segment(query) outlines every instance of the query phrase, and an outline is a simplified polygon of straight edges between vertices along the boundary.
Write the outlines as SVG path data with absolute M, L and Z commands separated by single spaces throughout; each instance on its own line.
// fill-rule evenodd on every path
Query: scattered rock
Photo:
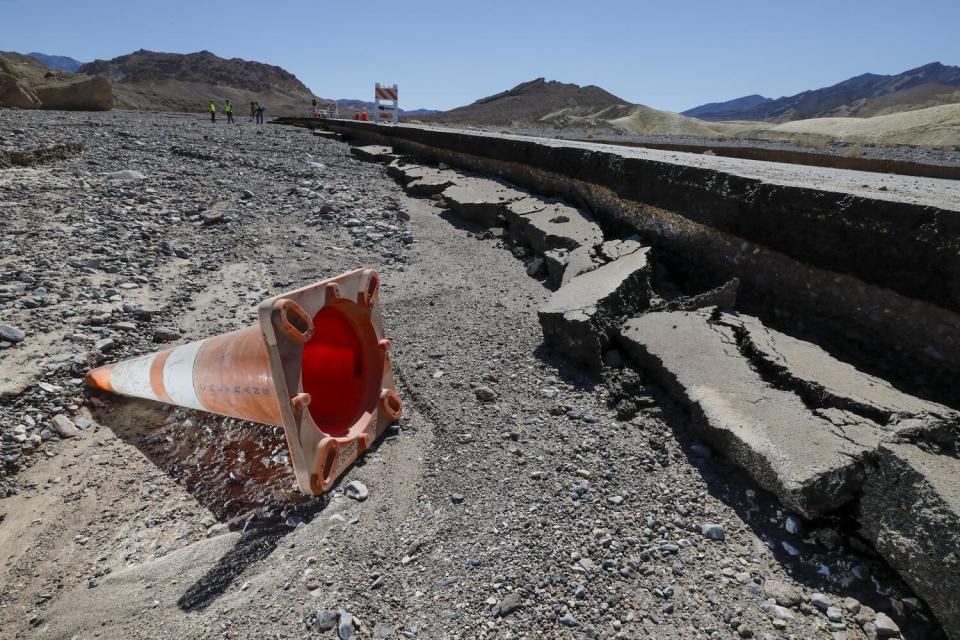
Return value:
M 367 486 L 359 480 L 353 480 L 345 487 L 345 494 L 347 497 L 361 502 L 367 499 L 369 492 Z

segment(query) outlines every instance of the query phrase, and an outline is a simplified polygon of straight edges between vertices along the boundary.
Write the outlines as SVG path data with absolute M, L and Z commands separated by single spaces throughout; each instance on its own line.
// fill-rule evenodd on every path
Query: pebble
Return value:
M 876 628 L 878 638 L 895 638 L 900 636 L 900 630 L 897 624 L 888 616 L 881 612 L 876 614 L 876 617 L 873 622 Z
M 76 437 L 80 432 L 72 420 L 62 414 L 58 414 L 51 419 L 51 422 L 56 432 L 64 439 Z
M 713 523 L 704 523 L 701 528 L 703 536 L 708 539 L 716 541 L 721 541 L 725 540 L 725 530 L 722 525 Z
M 565 626 L 570 627 L 576 627 L 580 626 L 580 622 L 571 614 L 568 612 L 559 619 L 559 623 Z
M 145 180 L 146 176 L 142 173 L 132 170 L 123 170 L 108 174 L 105 180 L 112 181 L 138 181 Z
M 512 592 L 500 601 L 496 606 L 495 611 L 495 616 L 504 617 L 509 615 L 522 607 L 522 598 L 520 592 Z
M 339 612 L 338 637 L 342 640 L 348 640 L 352 637 L 353 629 L 353 616 L 348 612 L 342 609 Z
M 497 397 L 496 392 L 490 388 L 485 386 L 480 386 L 475 389 L 475 394 L 478 399 L 485 402 L 489 402 L 494 401 Z
M 22 342 L 25 338 L 25 333 L 21 330 L 11 325 L 0 323 L 0 340 L 6 341 L 14 344 Z
M 345 494 L 347 497 L 361 502 L 367 499 L 369 492 L 367 486 L 363 483 L 357 480 L 353 480 L 345 487 Z
M 811 595 L 810 602 L 816 608 L 825 613 L 832 605 L 830 599 L 822 593 L 816 592 Z

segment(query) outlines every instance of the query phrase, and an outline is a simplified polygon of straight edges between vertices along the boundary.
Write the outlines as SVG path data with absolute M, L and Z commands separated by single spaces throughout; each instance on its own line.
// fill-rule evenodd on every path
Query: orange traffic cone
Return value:
M 85 376 L 88 387 L 277 426 L 283 427 L 298 484 L 305 493 L 317 495 L 327 491 L 344 470 L 364 452 L 401 413 L 401 401 L 395 390 L 388 340 L 384 339 L 379 302 L 379 275 L 374 269 L 360 269 L 263 301 L 258 307 L 258 325 L 92 370 Z

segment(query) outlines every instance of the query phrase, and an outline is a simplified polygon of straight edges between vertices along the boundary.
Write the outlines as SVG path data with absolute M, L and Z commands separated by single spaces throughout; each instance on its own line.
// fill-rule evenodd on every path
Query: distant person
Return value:
M 353 119 L 355 120 L 359 120 L 360 118 L 359 112 L 355 110 L 353 115 Z
M 216 120 L 216 106 L 214 101 L 210 101 L 208 109 L 209 109 L 210 114 L 211 118 L 211 122 L 215 122 Z
M 234 123 L 233 114 L 233 108 L 231 103 L 229 99 L 225 100 L 224 111 L 227 117 L 227 124 Z
M 250 122 L 254 122 L 256 109 L 256 104 L 253 100 L 250 103 Z
M 255 114 L 256 124 L 263 124 L 264 113 L 265 109 L 264 104 L 263 106 L 260 102 L 256 103 Z

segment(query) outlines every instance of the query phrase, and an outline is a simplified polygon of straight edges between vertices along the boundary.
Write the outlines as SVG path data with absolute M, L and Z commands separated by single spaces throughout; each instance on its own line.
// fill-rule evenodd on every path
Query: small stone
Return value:
M 826 612 L 828 608 L 829 608 L 833 605 L 827 596 L 821 593 L 812 593 L 810 600 L 811 604 L 822 612 Z
M 497 398 L 496 392 L 490 388 L 485 386 L 475 388 L 475 394 L 478 399 L 484 402 L 488 402 L 493 401 Z
M 788 516 L 785 521 L 784 527 L 789 533 L 794 534 L 800 534 L 802 531 L 802 525 L 799 519 L 794 516 Z
M 569 627 L 576 627 L 581 626 L 579 622 L 573 615 L 568 612 L 558 620 L 560 624 Z
M 352 637 L 353 629 L 353 616 L 348 612 L 341 609 L 339 613 L 338 635 L 341 640 L 348 640 Z
M 754 632 L 751 627 L 745 624 L 740 624 L 737 628 L 738 635 L 742 638 L 751 638 L 754 636 Z
M 856 599 L 851 597 L 847 597 L 844 601 L 844 607 L 850 614 L 855 615 L 860 611 L 861 607 L 861 603 Z
M 204 211 L 200 216 L 203 225 L 207 226 L 219 223 L 224 222 L 225 218 L 223 212 Z
M 109 353 L 115 348 L 116 344 L 114 340 L 110 338 L 103 338 L 95 342 L 94 347 L 96 350 L 102 353 Z
M 142 173 L 132 170 L 123 170 L 108 174 L 105 180 L 112 181 L 138 181 L 145 180 L 146 176 Z
M 51 421 L 57 433 L 64 439 L 76 437 L 80 433 L 73 421 L 63 414 L 59 414 L 54 416 Z
M 778 580 L 771 579 L 766 581 L 762 587 L 767 596 L 773 598 L 778 605 L 789 608 L 798 605 L 802 600 L 801 593 L 799 589 Z
M 180 333 L 178 329 L 174 327 L 164 326 L 155 328 L 153 335 L 153 341 L 158 343 L 174 341 L 180 339 Z
M 621 505 L 624 501 L 623 496 L 619 495 L 613 495 L 607 497 L 607 502 L 613 506 L 617 506 Z
M 882 639 L 887 638 L 896 638 L 900 636 L 900 630 L 898 626 L 890 617 L 883 613 L 879 612 L 873 622 L 876 628 L 877 633 L 877 637 Z
M 450 494 L 450 499 L 453 504 L 461 504 L 464 500 L 464 496 L 461 494 L 455 493 Z
M 498 616 L 503 617 L 509 615 L 522 607 L 522 599 L 519 592 L 512 592 L 499 602 L 496 607 Z
M 843 619 L 843 615 L 840 609 L 834 606 L 830 606 L 832 607 L 828 607 L 825 613 L 828 619 L 832 622 L 841 622 Z
M 21 342 L 25 339 L 25 333 L 21 330 L 11 325 L 4 324 L 0 323 L 0 340 L 6 341 L 15 344 Z
M 312 630 L 320 632 L 326 632 L 336 627 L 338 622 L 339 616 L 338 612 L 333 610 L 319 610 L 313 615 L 312 626 L 311 624 Z
M 716 541 L 721 541 L 725 540 L 725 530 L 722 525 L 713 523 L 706 523 L 702 525 L 702 535 L 708 539 Z
M 365 484 L 357 480 L 353 480 L 345 487 L 345 494 L 347 497 L 361 502 L 367 499 L 369 492 Z

